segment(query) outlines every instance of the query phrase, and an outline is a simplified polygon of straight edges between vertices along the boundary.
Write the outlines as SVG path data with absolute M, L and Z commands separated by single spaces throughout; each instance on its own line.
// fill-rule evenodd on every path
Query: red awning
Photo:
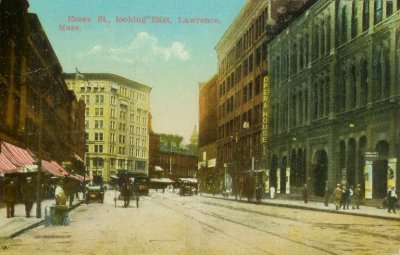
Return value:
M 0 153 L 0 173 L 13 173 L 18 172 L 18 168 L 2 153 Z
M 51 161 L 51 163 L 58 172 L 63 176 L 67 176 L 68 174 L 68 172 L 61 166 L 56 162 L 55 161 Z
M 68 172 L 56 162 L 54 161 L 48 162 L 50 161 L 42 160 L 42 168 L 49 173 L 54 175 L 55 176 L 61 177 L 69 175 L 68 174 Z
M 33 157 L 35 155 L 29 151 L 3 141 L 1 144 L 1 150 L 4 155 L 8 158 L 11 163 L 18 167 L 25 167 L 33 164 L 35 161 Z

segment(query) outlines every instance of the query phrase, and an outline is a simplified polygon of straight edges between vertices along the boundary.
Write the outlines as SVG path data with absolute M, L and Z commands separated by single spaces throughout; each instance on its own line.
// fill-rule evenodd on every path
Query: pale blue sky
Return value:
M 30 0 L 30 12 L 37 13 L 41 22 L 65 72 L 74 72 L 76 67 L 82 72 L 103 72 L 114 73 L 147 85 L 153 88 L 151 95 L 151 111 L 153 115 L 153 127 L 156 132 L 178 134 L 188 139 L 195 125 L 198 125 L 198 83 L 208 80 L 217 70 L 217 61 L 214 47 L 223 34 L 248 0 L 88 0 Z M 130 16 L 142 17 L 161 16 L 170 18 L 172 24 L 152 24 L 150 18 L 146 19 L 146 24 L 134 23 L 118 23 L 114 20 L 116 16 L 125 17 Z M 178 24 L 178 17 L 203 18 L 217 18 L 221 22 L 216 24 Z M 59 24 L 72 25 L 79 25 L 82 29 L 78 31 L 59 31 Z M 83 17 L 91 17 L 91 22 L 81 23 L 68 22 L 68 16 Z M 106 16 L 111 23 L 97 23 L 97 16 Z

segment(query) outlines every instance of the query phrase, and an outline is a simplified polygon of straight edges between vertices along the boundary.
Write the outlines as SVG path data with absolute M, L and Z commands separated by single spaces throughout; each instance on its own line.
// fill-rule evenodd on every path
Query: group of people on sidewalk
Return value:
M 333 193 L 334 197 L 334 202 L 337 210 L 338 210 L 343 207 L 343 210 L 350 209 L 350 204 L 352 207 L 352 209 L 359 209 L 361 203 L 362 197 L 362 193 L 361 188 L 359 183 L 354 191 L 353 186 L 346 187 L 345 185 L 342 186 L 338 183 Z
M 17 202 L 18 193 L 22 194 L 22 200 L 25 206 L 25 213 L 27 218 L 31 217 L 31 212 L 33 204 L 36 199 L 36 185 L 34 185 L 32 181 L 32 177 L 26 177 L 24 182 L 18 187 L 15 182 L 12 178 L 5 178 L 5 184 L 3 187 L 3 200 L 5 204 L 6 208 L 6 214 L 7 218 L 11 218 L 15 216 L 15 205 Z M 67 179 L 64 181 L 60 179 L 55 189 L 54 196 L 56 205 L 65 205 L 68 197 L 70 207 L 72 204 L 75 196 L 81 187 L 75 182 Z
M 15 211 L 15 204 L 17 201 L 17 187 L 13 180 L 11 179 L 7 179 L 3 188 L 3 201 L 5 202 L 6 208 L 7 218 L 11 218 L 14 217 Z M 34 188 L 32 183 L 32 179 L 31 177 L 27 177 L 26 179 L 26 183 L 21 187 L 21 192 L 23 197 L 23 201 L 25 205 L 26 218 L 27 217 L 29 219 L 35 196 Z

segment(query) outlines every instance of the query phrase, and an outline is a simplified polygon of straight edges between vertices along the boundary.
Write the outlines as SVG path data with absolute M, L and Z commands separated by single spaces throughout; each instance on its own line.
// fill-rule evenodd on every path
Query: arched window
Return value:
M 329 96 L 330 92 L 330 82 L 329 78 L 326 78 L 325 85 L 325 115 L 328 115 L 329 113 L 329 105 L 330 99 L 329 101 L 330 94 Z
M 329 15 L 327 19 L 327 25 L 326 23 L 327 29 L 327 34 L 326 38 L 327 42 L 327 48 L 326 46 L 328 53 L 329 53 L 331 49 L 331 19 Z
M 351 68 L 351 78 L 349 98 L 350 107 L 351 109 L 356 107 L 356 72 L 356 67 L 353 65 Z
M 360 74 L 360 80 L 361 78 L 360 85 L 361 85 L 360 88 L 361 89 L 360 94 L 360 101 L 361 105 L 366 105 L 366 104 L 368 100 L 368 88 L 369 84 L 368 71 L 368 65 L 366 60 L 364 60 L 361 65 Z
M 347 40 L 347 13 L 346 6 L 343 6 L 342 10 L 341 21 L 341 43 L 345 43 Z
M 359 0 L 353 0 L 352 5 L 352 10 L 351 33 L 352 38 L 356 37 L 357 36 L 358 28 L 357 9 L 357 1 Z
M 390 76 L 390 64 L 388 54 L 386 50 L 383 57 L 383 80 L 384 84 L 383 89 L 383 98 L 388 98 L 390 93 L 390 85 L 391 81 Z
M 382 64 L 381 53 L 379 50 L 379 53 L 375 55 L 374 68 L 375 72 L 374 81 L 374 100 L 376 101 L 380 99 L 382 94 L 382 71 Z
M 302 93 L 303 92 L 299 91 L 298 96 L 298 123 L 300 126 L 303 122 L 303 98 Z
M 325 32 L 325 26 L 323 20 L 320 28 L 321 39 L 319 40 L 321 40 L 321 44 L 320 53 L 321 56 L 325 54 L 326 50 Z
M 318 96 L 318 102 L 319 100 L 318 107 L 319 107 L 318 112 L 318 117 L 322 117 L 324 114 L 324 91 L 325 93 L 324 86 L 324 82 L 322 78 L 320 81 Z
M 393 13 L 393 1 L 386 1 L 386 16 L 388 17 L 392 15 Z
M 304 115 L 305 113 L 304 117 L 304 121 L 308 121 L 309 120 L 308 107 L 308 89 L 306 88 L 304 92 Z
M 374 24 L 376 24 L 382 21 L 382 0 L 375 0 L 374 3 Z
M 345 110 L 346 104 L 346 78 L 345 80 L 346 75 L 345 71 L 343 71 L 341 77 L 339 85 L 338 83 L 338 87 L 339 87 L 337 96 L 338 108 L 339 112 L 343 112 Z
M 291 75 L 293 75 L 297 73 L 297 43 L 294 41 L 297 39 L 294 39 L 292 48 L 292 52 L 290 62 L 291 60 Z
M 304 45 L 305 50 L 304 52 L 305 68 L 308 65 L 309 61 L 309 49 L 308 40 L 309 42 L 308 37 L 309 39 L 308 34 L 306 34 L 305 37 L 305 47 Z
M 292 101 L 291 114 L 292 115 L 291 118 L 291 126 L 294 127 L 297 125 L 297 103 L 296 98 L 297 100 L 295 93 L 292 97 Z
M 318 83 L 316 82 L 314 83 L 313 92 L 313 99 L 314 103 L 313 112 L 313 119 L 316 119 L 318 116 L 318 105 L 319 101 L 318 96 Z
M 305 49 L 304 38 L 302 38 L 300 39 L 299 56 L 299 70 L 302 70 L 304 67 L 304 53 Z
M 371 0 L 364 0 L 363 3 L 363 31 L 367 31 L 365 30 L 369 29 L 369 1 Z
M 313 50 L 314 60 L 317 59 L 318 59 L 319 55 L 319 30 L 318 26 L 315 26 L 314 29 L 314 41 Z

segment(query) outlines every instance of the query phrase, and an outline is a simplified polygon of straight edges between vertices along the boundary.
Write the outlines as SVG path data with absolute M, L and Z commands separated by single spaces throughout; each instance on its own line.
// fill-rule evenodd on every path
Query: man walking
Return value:
M 26 217 L 29 218 L 33 204 L 34 198 L 34 189 L 32 183 L 32 179 L 31 177 L 27 177 L 26 179 L 26 183 L 22 186 L 21 192 L 23 196 L 23 199 L 25 206 Z
M 334 191 L 334 195 L 336 210 L 338 210 L 341 202 L 342 196 L 342 191 L 340 187 L 340 184 L 337 184 L 337 186 Z
M 16 200 L 16 193 L 17 195 L 16 185 L 15 185 L 13 180 L 11 180 L 4 186 L 3 195 L 3 199 L 6 205 L 7 218 L 14 217 L 14 207 Z
M 397 200 L 397 194 L 395 188 L 392 186 L 390 190 L 389 190 L 387 195 L 388 203 L 388 211 L 390 214 L 393 209 L 393 213 L 396 213 L 395 206 L 395 204 Z
M 330 195 L 331 191 L 329 181 L 326 181 L 325 186 L 324 201 L 324 206 L 327 207 L 329 206 L 329 201 L 330 197 L 331 193 Z
M 362 196 L 362 192 L 360 186 L 360 184 L 357 184 L 357 186 L 355 190 L 354 191 L 353 201 L 354 201 L 353 205 L 353 209 L 359 209 L 359 206 L 361 202 Z
M 308 203 L 308 197 L 309 193 L 307 185 L 308 184 L 304 184 L 303 190 L 302 191 L 304 203 Z

